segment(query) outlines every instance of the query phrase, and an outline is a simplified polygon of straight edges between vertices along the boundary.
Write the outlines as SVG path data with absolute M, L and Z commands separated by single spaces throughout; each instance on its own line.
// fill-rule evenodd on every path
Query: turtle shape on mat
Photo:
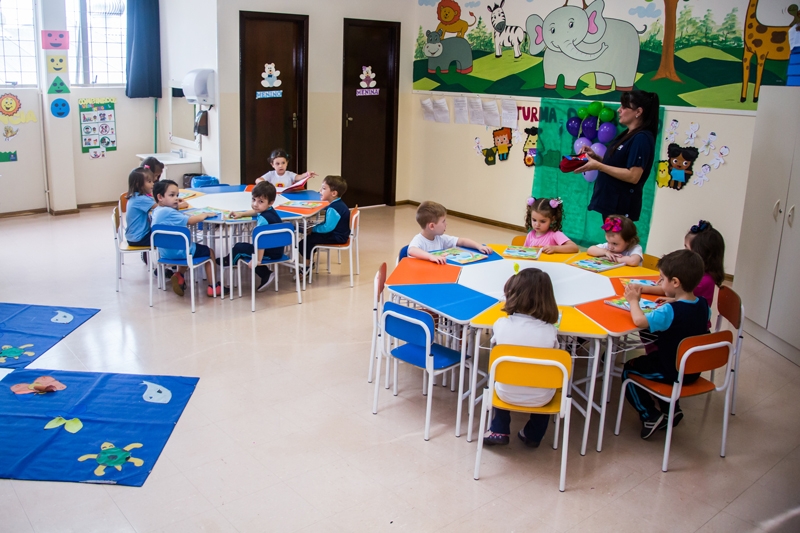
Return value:
M 25 344 L 18 347 L 14 347 L 9 345 L 3 345 L 0 349 L 0 363 L 5 363 L 8 358 L 18 359 L 22 355 L 31 356 L 35 355 L 35 352 L 29 351 L 24 350 L 33 346 L 33 344 Z
M 120 471 L 122 470 L 122 465 L 127 462 L 133 463 L 136 467 L 140 467 L 144 464 L 143 460 L 131 456 L 130 450 L 143 447 L 142 443 L 133 443 L 128 445 L 123 448 L 119 448 L 109 442 L 104 442 L 101 446 L 101 452 L 98 454 L 87 454 L 78 458 L 78 461 L 84 461 L 90 459 L 95 459 L 99 466 L 94 470 L 94 474 L 98 476 L 103 476 L 107 467 L 113 467 Z

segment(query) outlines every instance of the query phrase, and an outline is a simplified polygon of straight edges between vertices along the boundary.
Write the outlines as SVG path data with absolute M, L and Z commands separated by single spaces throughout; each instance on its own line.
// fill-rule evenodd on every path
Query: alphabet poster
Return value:
M 105 152 L 117 151 L 116 123 L 115 98 L 92 98 L 90 99 L 79 99 L 79 105 L 82 153 L 89 153 L 93 159 L 105 157 Z
M 635 88 L 658 93 L 663 105 L 755 110 L 762 85 L 785 85 L 794 71 L 790 66 L 790 30 L 800 23 L 798 0 L 714 0 L 706 3 L 698 0 L 492 0 L 485 2 L 466 0 L 418 0 L 419 27 L 414 54 L 413 89 L 424 91 L 610 101 L 619 102 L 619 92 Z

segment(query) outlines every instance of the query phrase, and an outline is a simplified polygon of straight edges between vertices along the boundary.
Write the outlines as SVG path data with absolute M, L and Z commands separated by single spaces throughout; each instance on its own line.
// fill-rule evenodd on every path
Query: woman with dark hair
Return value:
M 619 123 L 628 129 L 618 135 L 611 144 L 602 158 L 587 146 L 581 151 L 589 155 L 589 160 L 574 173 L 581 173 L 597 169 L 598 173 L 588 210 L 599 212 L 604 220 L 612 213 L 620 213 L 635 221 L 639 219 L 642 207 L 642 193 L 643 187 L 651 171 L 655 156 L 655 139 L 658 134 L 659 118 L 659 99 L 657 94 L 634 89 L 622 94 L 618 115 Z

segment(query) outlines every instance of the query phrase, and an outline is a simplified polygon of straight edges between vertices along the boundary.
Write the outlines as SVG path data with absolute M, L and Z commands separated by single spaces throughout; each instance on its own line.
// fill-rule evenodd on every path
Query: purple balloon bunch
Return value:
M 613 121 L 615 114 L 613 110 L 604 106 L 602 102 L 594 101 L 587 107 L 583 107 L 578 110 L 577 115 L 569 118 L 566 125 L 566 129 L 573 137 L 577 137 L 573 145 L 574 153 L 579 154 L 584 147 L 589 147 L 601 158 L 607 153 L 605 144 L 610 142 L 617 136 L 617 127 Z M 597 179 L 598 171 L 594 170 L 582 173 L 587 182 L 593 182 Z

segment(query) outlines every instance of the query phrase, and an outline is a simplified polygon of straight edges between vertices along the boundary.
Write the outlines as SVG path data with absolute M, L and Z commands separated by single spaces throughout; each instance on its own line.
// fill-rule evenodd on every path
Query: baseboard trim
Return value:
M 744 331 L 752 336 L 756 339 L 781 355 L 796 365 L 800 366 L 800 349 L 794 347 L 768 331 L 748 318 L 744 319 Z
M 51 215 L 56 216 L 75 214 L 77 214 L 80 212 L 79 209 L 73 209 L 56 211 L 51 209 L 49 212 Z
M 47 208 L 38 208 L 36 209 L 26 210 L 10 212 L 0 213 L 0 218 L 5 218 L 23 216 L 27 216 L 31 215 L 47 213 Z
M 527 233 L 522 225 L 516 225 L 473 215 L 448 209 L 447 212 L 448 216 L 456 217 L 489 225 L 520 232 L 523 233 Z M 420 202 L 409 200 L 396 201 L 396 206 L 403 205 L 408 205 L 419 206 Z
M 114 201 L 96 202 L 92 203 L 82 204 L 78 204 L 77 207 L 79 209 L 87 209 L 101 207 L 110 207 L 117 206 L 120 201 L 116 200 Z

